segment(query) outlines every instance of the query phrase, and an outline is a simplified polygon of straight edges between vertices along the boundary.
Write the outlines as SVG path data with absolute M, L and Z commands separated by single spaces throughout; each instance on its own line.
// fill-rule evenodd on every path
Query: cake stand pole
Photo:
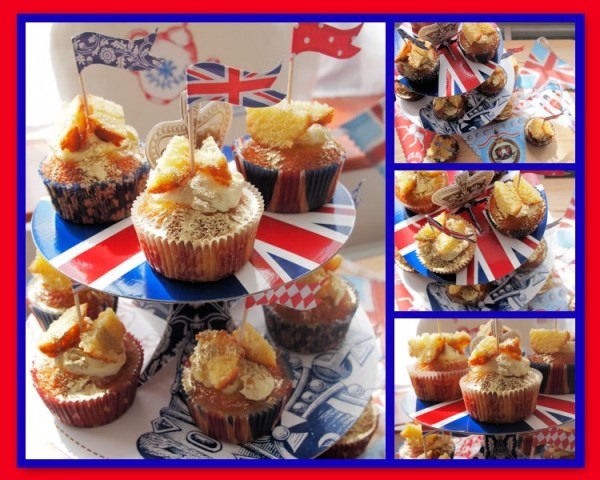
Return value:
M 198 332 L 210 329 L 223 330 L 230 330 L 233 322 L 229 310 L 231 301 L 216 301 L 201 303 L 183 303 L 163 304 L 155 302 L 138 302 L 141 307 L 153 311 L 159 310 L 167 313 L 166 319 L 167 323 L 161 339 L 148 364 L 140 376 L 139 383 L 142 384 L 146 382 L 173 358 L 180 355 L 186 346 L 193 342 L 195 336 Z

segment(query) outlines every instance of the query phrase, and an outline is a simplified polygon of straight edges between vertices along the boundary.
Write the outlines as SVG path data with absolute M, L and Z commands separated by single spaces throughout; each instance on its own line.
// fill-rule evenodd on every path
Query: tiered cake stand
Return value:
M 54 211 L 48 198 L 38 202 L 32 221 L 32 234 L 37 247 L 53 266 L 76 281 L 110 294 L 135 300 L 119 304 L 119 315 L 128 320 L 127 327 L 143 341 L 147 359 L 135 403 L 125 415 L 112 424 L 92 429 L 79 429 L 56 423 L 32 389 L 28 389 L 27 420 L 43 422 L 52 442 L 69 455 L 78 458 L 314 458 L 335 443 L 354 423 L 366 405 L 374 388 L 379 354 L 374 331 L 364 311 L 359 307 L 344 344 L 338 350 L 312 355 L 304 355 L 283 351 L 292 371 L 294 390 L 280 421 L 271 435 L 243 445 L 229 444 L 210 438 L 198 431 L 190 415 L 180 381 L 180 360 L 192 352 L 196 332 L 209 328 L 226 329 L 242 316 L 242 306 L 233 302 L 248 295 L 275 288 L 309 273 L 330 259 L 343 245 L 352 231 L 356 212 L 351 196 L 340 183 L 331 202 L 316 210 L 303 214 L 277 214 L 265 212 L 260 224 L 253 254 L 249 262 L 232 276 L 217 282 L 195 284 L 166 279 L 148 267 L 129 218 L 108 226 L 82 226 L 63 221 Z M 248 318 L 261 332 L 265 330 L 261 308 L 250 309 Z M 33 350 L 32 341 L 38 333 L 30 321 L 28 349 Z
M 475 219 L 479 227 L 475 256 L 463 271 L 449 275 L 439 275 L 429 271 L 421 262 L 416 254 L 417 246 L 414 237 L 418 230 L 426 224 L 425 215 L 410 212 L 395 198 L 395 248 L 417 272 L 411 273 L 402 271 L 401 276 L 406 287 L 415 298 L 424 298 L 422 308 L 445 311 L 460 310 L 487 311 L 491 310 L 504 311 L 518 310 L 526 306 L 540 290 L 546 281 L 552 270 L 553 252 L 550 247 L 544 263 L 530 272 L 519 271 L 519 267 L 528 259 L 545 235 L 548 217 L 546 208 L 546 216 L 532 234 L 520 239 L 515 239 L 501 234 L 493 228 L 485 211 L 490 193 L 489 188 L 482 196 L 469 203 L 468 207 L 459 208 L 455 213 L 461 216 L 473 224 Z M 486 284 L 490 282 L 490 292 L 477 306 L 465 307 L 451 301 L 446 294 L 444 284 L 466 285 Z M 536 174 L 523 174 L 528 182 L 537 188 L 546 202 L 546 196 L 542 185 Z M 449 183 L 453 182 L 457 172 L 448 170 Z M 513 177 L 517 172 L 505 174 L 502 180 L 507 180 Z M 433 217 L 445 210 L 441 209 L 428 215 Z M 547 238 L 546 242 L 549 246 L 552 242 Z
M 469 415 L 462 399 L 453 401 L 436 403 L 422 401 L 417 398 L 412 390 L 402 401 L 402 405 L 407 415 L 417 422 L 432 428 L 439 429 L 458 434 L 475 434 L 484 435 L 485 439 L 484 445 L 480 454 L 479 458 L 523 458 L 523 453 L 519 450 L 518 436 L 525 433 L 529 433 L 574 422 L 575 416 L 575 395 L 539 395 L 535 412 L 530 416 L 521 422 L 499 425 L 478 422 Z
M 474 132 L 491 123 L 502 111 L 509 101 L 515 88 L 515 74 L 510 58 L 505 57 L 501 32 L 499 28 L 500 42 L 495 58 L 486 63 L 472 62 L 465 57 L 458 44 L 456 35 L 436 48 L 440 59 L 440 67 L 437 85 L 426 90 L 417 88 L 399 74 L 396 79 L 411 90 L 424 95 L 420 100 L 410 101 L 397 98 L 396 105 L 401 115 L 417 126 L 436 133 L 450 135 L 457 134 L 463 136 Z M 521 160 L 519 151 L 525 149 L 517 146 L 514 133 L 503 131 L 499 125 L 496 137 L 498 141 L 491 142 L 488 156 L 495 163 L 515 163 Z M 466 96 L 467 104 L 463 117 L 457 120 L 449 121 L 438 119 L 433 112 L 432 104 L 435 97 L 446 97 L 461 94 Z M 506 72 L 507 80 L 505 87 L 497 95 L 487 97 L 476 90 L 493 72 L 499 65 Z M 414 37 L 410 23 L 404 23 L 398 29 Z M 399 50 L 404 41 L 398 33 L 396 50 Z

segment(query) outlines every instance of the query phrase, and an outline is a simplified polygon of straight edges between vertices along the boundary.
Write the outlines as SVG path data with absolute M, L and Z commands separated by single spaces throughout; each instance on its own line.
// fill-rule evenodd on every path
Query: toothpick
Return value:
M 85 118 L 86 116 L 86 124 L 88 123 L 87 120 L 89 117 L 89 107 L 86 90 L 82 73 L 80 71 L 79 76 L 79 81 L 82 94 L 83 103 Z
M 517 175 L 517 181 L 516 188 L 518 191 L 519 187 L 521 178 L 521 173 L 520 171 Z
M 238 327 L 239 333 L 238 341 L 241 343 L 243 340 L 245 326 L 247 322 L 248 308 L 247 309 L 245 305 L 244 307 L 244 311 L 242 316 L 242 320 L 239 329 Z
M 193 117 L 193 108 L 189 106 L 187 115 L 188 125 L 188 133 L 190 149 L 190 166 L 192 175 L 194 175 L 196 171 L 195 166 L 195 161 L 194 157 L 195 151 L 195 135 Z
M 497 344 L 497 348 L 499 349 L 500 337 L 499 327 L 497 318 L 495 318 L 494 320 L 493 318 L 493 323 L 494 327 L 496 340 Z
M 558 319 L 555 318 L 554 321 L 554 330 L 558 330 Z
M 441 334 L 441 323 L 439 319 L 437 319 L 436 322 L 437 326 L 438 334 Z
M 289 68 L 288 76 L 287 91 L 286 100 L 288 103 L 291 101 L 292 91 L 293 78 L 294 66 L 294 55 L 290 53 Z
M 77 292 L 75 293 L 74 294 L 74 299 L 78 321 L 82 325 L 83 321 L 80 304 L 79 293 Z

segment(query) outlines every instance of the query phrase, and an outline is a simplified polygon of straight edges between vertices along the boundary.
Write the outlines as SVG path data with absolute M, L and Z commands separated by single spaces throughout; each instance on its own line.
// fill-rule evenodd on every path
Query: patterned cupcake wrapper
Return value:
M 419 91 L 429 91 L 437 87 L 440 66 L 438 61 L 436 68 L 431 72 L 426 73 L 419 75 L 415 75 L 411 78 L 405 77 L 409 83 L 411 87 Z
M 39 169 L 43 181 L 50 195 L 53 206 L 59 215 L 64 219 L 75 223 L 86 224 L 101 224 L 115 222 L 129 216 L 132 204 L 138 195 L 144 190 L 150 166 L 145 162 L 138 169 L 131 173 L 123 176 L 121 180 L 97 182 L 89 185 L 69 184 L 58 183 L 46 178 Z
M 318 208 L 327 202 L 333 197 L 337 183 L 344 161 L 321 168 L 296 172 L 288 172 L 267 168 L 250 163 L 242 156 L 243 138 L 234 142 L 233 152 L 238 170 L 243 174 L 247 181 L 256 186 L 263 196 L 265 203 L 265 210 L 272 212 L 285 213 L 302 213 Z
M 279 315 L 268 305 L 263 306 L 267 329 L 274 342 L 289 350 L 304 354 L 318 353 L 337 348 L 344 340 L 359 303 L 357 301 L 353 310 L 343 318 L 328 322 L 313 324 L 301 323 L 286 319 Z M 347 288 L 352 290 L 357 299 L 358 295 L 356 288 L 347 282 L 344 282 Z
M 543 363 L 539 363 L 531 362 L 530 366 L 540 372 L 543 377 L 540 389 L 540 393 L 547 394 L 554 394 L 558 395 L 563 394 L 570 394 L 575 393 L 575 364 L 555 365 L 551 365 Z
M 143 361 L 143 350 L 139 341 L 127 332 L 126 340 L 133 344 L 138 353 L 136 365 L 133 367 L 129 381 L 123 383 L 119 389 L 113 389 L 99 396 L 86 400 L 75 400 L 61 399 L 48 395 L 43 389 L 38 386 L 36 369 L 32 370 L 33 382 L 35 388 L 46 406 L 58 420 L 65 424 L 85 428 L 91 428 L 111 423 L 123 415 L 131 406 L 135 397 L 138 385 L 138 380 Z
M 55 321 L 64 313 L 65 309 L 49 309 L 34 303 L 28 301 L 28 305 L 32 313 L 38 322 L 43 331 L 47 331 L 51 324 Z M 104 304 L 101 308 L 103 310 L 110 307 L 115 311 L 117 310 L 118 302 L 118 297 L 115 296 L 110 304 L 108 303 Z
M 462 378 L 460 384 L 466 408 L 472 418 L 480 422 L 496 424 L 507 424 L 521 421 L 533 414 L 535 410 L 542 377 L 540 373 L 534 370 L 529 370 L 536 373 L 529 384 L 517 389 L 501 391 L 483 391 L 470 387 Z
M 215 439 L 222 441 L 234 443 L 248 443 L 260 437 L 270 434 L 278 421 L 283 411 L 284 406 L 287 401 L 286 396 L 264 410 L 248 414 L 228 415 L 215 411 L 207 411 L 201 405 L 188 397 L 188 406 L 195 423 L 202 432 Z
M 469 372 L 469 368 L 450 371 L 421 371 L 416 368 L 417 364 L 415 363 L 407 366 L 408 373 L 416 395 L 420 400 L 436 402 L 443 401 L 449 401 L 458 399 L 462 396 L 459 384 L 460 379 Z
M 135 204 L 132 210 L 132 220 L 143 251 L 150 266 L 159 273 L 169 278 L 186 281 L 195 282 L 215 281 L 226 277 L 241 269 L 251 256 L 256 235 L 262 214 L 262 201 L 259 191 L 251 185 L 245 188 L 258 198 L 260 206 L 254 213 L 254 217 L 247 222 L 243 229 L 225 236 L 209 240 L 181 241 L 173 241 L 157 236 L 151 231 L 146 229 Z

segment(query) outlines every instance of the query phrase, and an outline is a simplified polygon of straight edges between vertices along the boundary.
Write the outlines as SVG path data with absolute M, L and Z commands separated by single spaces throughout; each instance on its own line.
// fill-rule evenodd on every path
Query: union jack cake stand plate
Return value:
M 418 399 L 412 390 L 402 400 L 402 406 L 407 415 L 415 421 L 432 428 L 460 434 L 478 434 L 486 436 L 482 454 L 483 458 L 522 458 L 523 454 L 519 451 L 517 436 L 544 430 L 573 422 L 575 418 L 575 395 L 539 395 L 536 408 L 533 414 L 520 422 L 498 425 L 478 422 L 469 415 L 462 399 L 446 402 L 425 402 Z
M 467 59 L 458 45 L 458 35 L 454 36 L 445 44 L 436 48 L 440 60 L 440 64 L 437 84 L 427 88 L 415 88 L 405 77 L 397 76 L 398 80 L 411 90 L 424 95 L 436 97 L 444 97 L 466 93 L 471 91 L 479 86 L 491 75 L 501 62 L 503 51 L 503 38 L 501 32 L 497 29 L 500 36 L 500 43 L 494 58 L 486 63 L 473 62 Z M 397 30 L 395 36 L 395 54 L 397 55 L 405 42 Z M 400 27 L 403 31 L 414 37 L 410 23 L 403 23 Z
M 260 223 L 251 259 L 242 269 L 229 277 L 216 282 L 192 283 L 168 279 L 157 273 L 149 266 L 142 251 L 130 218 L 109 225 L 93 226 L 72 224 L 58 216 L 47 197 L 38 202 L 32 220 L 32 235 L 37 248 L 54 267 L 77 282 L 116 296 L 158 302 L 209 302 L 233 299 L 272 289 L 292 281 L 314 270 L 335 255 L 347 240 L 354 226 L 356 212 L 352 198 L 344 186 L 338 183 L 333 199 L 319 209 L 304 214 L 280 214 L 265 212 Z
M 500 114 L 511 98 L 515 84 L 514 71 L 510 59 L 503 59 L 500 64 L 507 74 L 507 83 L 503 90 L 496 95 L 491 97 L 486 96 L 475 90 L 465 94 L 467 102 L 464 115 L 460 119 L 453 121 L 442 120 L 437 118 L 433 110 L 433 101 L 435 97 L 428 96 L 416 101 L 397 99 L 399 103 L 402 114 L 412 122 L 421 127 L 440 134 L 463 134 L 484 127 Z
M 280 420 L 270 435 L 262 437 L 251 443 L 239 445 L 218 441 L 201 433 L 192 420 L 180 382 L 180 356 L 170 361 L 161 372 L 139 386 L 135 400 L 129 410 L 113 423 L 91 429 L 72 427 L 59 423 L 45 407 L 32 385 L 28 367 L 26 371 L 26 435 L 45 437 L 62 452 L 73 458 L 165 459 L 172 458 L 199 459 L 277 459 L 314 458 L 334 444 L 355 422 L 366 406 L 374 390 L 379 387 L 376 374 L 381 354 L 373 328 L 364 310 L 359 306 L 344 342 L 337 350 L 311 355 L 282 351 L 288 362 L 293 380 L 293 391 Z M 171 327 L 159 315 L 136 306 L 129 299 L 119 303 L 119 315 L 128 330 L 139 339 L 144 349 L 146 367 L 154 350 L 163 337 L 162 331 Z M 31 365 L 36 343 L 42 332 L 34 318 L 30 315 L 26 328 L 26 366 Z M 251 308 L 248 313 L 248 320 L 262 334 L 266 331 L 262 308 Z M 231 316 L 227 311 L 225 315 L 212 314 L 209 322 L 213 328 L 224 327 Z M 239 302 L 231 308 L 232 317 L 240 318 L 244 302 Z M 193 345 L 189 341 L 181 355 L 188 355 Z M 188 329 L 186 336 L 188 340 L 193 334 L 195 329 Z M 190 322 L 202 322 L 206 319 L 196 318 Z
M 470 204 L 470 209 L 481 229 L 478 234 L 475 254 L 473 260 L 461 271 L 455 274 L 437 274 L 430 271 L 423 265 L 417 256 L 417 243 L 414 239 L 415 235 L 426 223 L 425 215 L 409 212 L 395 197 L 395 226 L 394 239 L 395 247 L 411 266 L 423 275 L 442 283 L 461 285 L 485 284 L 500 279 L 513 272 L 528 259 L 543 238 L 547 222 L 547 207 L 543 220 L 533 233 L 523 238 L 517 239 L 502 235 L 493 228 L 485 212 L 488 197 L 490 193 L 491 185 L 486 193 Z M 538 190 L 547 204 L 546 196 L 542 185 L 536 174 L 524 173 L 524 178 Z M 459 208 L 454 214 L 458 214 L 473 225 L 473 220 L 466 208 Z M 501 180 L 506 181 L 513 177 L 518 172 L 512 172 L 505 175 Z M 434 217 L 445 210 L 441 208 L 429 215 Z M 454 172 L 448 172 L 451 184 L 454 177 Z

